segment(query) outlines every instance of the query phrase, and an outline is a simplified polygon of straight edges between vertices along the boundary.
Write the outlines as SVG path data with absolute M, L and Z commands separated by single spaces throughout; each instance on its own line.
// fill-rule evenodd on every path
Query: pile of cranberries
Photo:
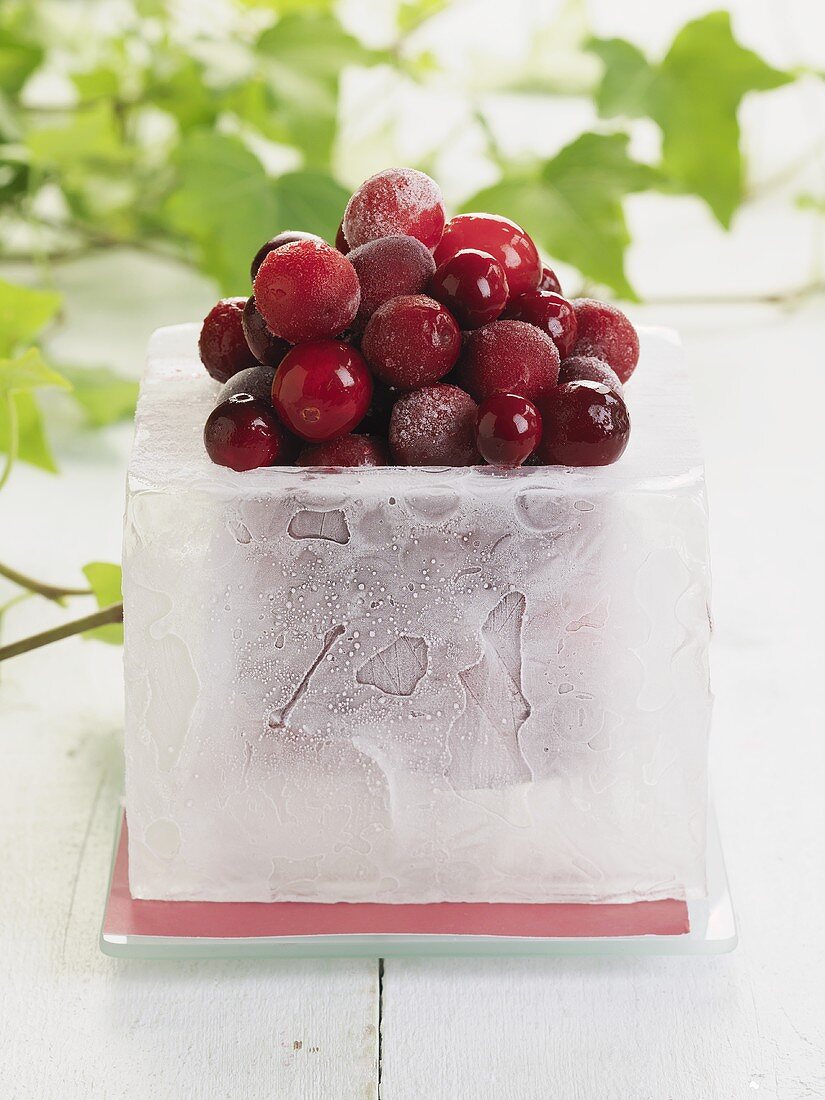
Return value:
M 222 299 L 207 315 L 200 334 L 200 357 L 208 373 L 223 385 L 204 429 L 205 447 L 214 462 L 240 471 L 271 465 L 338 466 L 520 464 L 604 465 L 618 460 L 628 443 L 630 426 L 622 389 L 637 365 L 640 344 L 633 326 L 616 307 L 590 299 L 565 299 L 554 271 L 544 265 L 531 238 L 512 220 L 488 213 L 464 214 L 447 221 L 440 189 L 427 175 L 409 168 L 394 168 L 367 179 L 348 201 L 334 247 L 314 235 L 297 231 L 284 232 L 263 244 L 251 262 L 252 297 Z

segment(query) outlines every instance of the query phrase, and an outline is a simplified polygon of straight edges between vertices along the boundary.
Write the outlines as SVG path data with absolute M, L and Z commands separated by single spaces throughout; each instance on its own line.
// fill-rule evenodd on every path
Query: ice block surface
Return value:
M 710 712 L 707 663 L 709 581 L 703 477 L 688 382 L 677 338 L 667 330 L 643 330 L 641 365 L 625 390 L 632 421 L 631 445 L 617 465 L 588 471 L 551 467 L 518 470 L 389 468 L 337 471 L 277 467 L 240 474 L 211 464 L 202 447 L 202 428 L 218 389 L 196 359 L 197 326 L 183 325 L 154 334 L 142 387 L 129 476 L 124 556 L 127 793 L 131 886 L 136 897 L 217 900 L 632 900 L 703 893 L 707 734 Z

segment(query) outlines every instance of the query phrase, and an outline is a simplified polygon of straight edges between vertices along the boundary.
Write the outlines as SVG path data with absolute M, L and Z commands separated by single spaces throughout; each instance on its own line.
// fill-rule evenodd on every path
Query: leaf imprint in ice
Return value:
M 287 718 L 308 688 L 312 677 L 338 637 L 344 633 L 345 628 L 342 623 L 326 631 L 320 651 L 283 707 L 271 713 L 268 723 L 270 729 L 277 730 L 287 729 Z
M 395 642 L 374 654 L 356 673 L 356 682 L 376 687 L 387 694 L 405 696 L 410 696 L 427 671 L 428 648 L 426 641 L 419 637 L 400 636 Z
M 303 509 L 297 512 L 291 519 L 288 526 L 288 534 L 295 539 L 320 539 L 345 544 L 349 541 L 350 533 L 345 514 L 339 509 L 328 511 L 316 511 Z

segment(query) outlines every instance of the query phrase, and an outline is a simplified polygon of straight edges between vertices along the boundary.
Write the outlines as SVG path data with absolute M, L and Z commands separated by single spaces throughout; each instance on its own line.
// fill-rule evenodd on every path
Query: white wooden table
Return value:
M 748 1097 L 788 1100 L 825 1096 L 825 797 L 825 722 L 822 703 L 825 533 L 823 390 L 823 302 L 812 300 L 792 317 L 764 308 L 638 311 L 639 318 L 681 326 L 695 374 L 709 470 L 715 581 L 713 776 L 718 813 L 740 925 L 741 945 L 734 955 L 714 958 L 572 958 L 505 960 L 386 960 L 330 961 L 138 962 L 103 958 L 96 944 L 122 778 L 120 652 L 75 638 L 0 666 L 0 1097 L 261 1097 L 402 1100 L 608 1100 L 689 1100 Z M 94 557 L 117 559 L 127 427 L 91 440 L 62 442 L 63 480 L 19 469 L 0 499 L 0 559 L 54 582 L 77 582 L 75 567 Z M 8 617 L 6 638 L 53 624 L 65 613 L 41 600 L 30 600 Z M 90 314 L 84 341 L 104 361 L 112 331 Z M 187 315 L 179 293 L 153 322 Z

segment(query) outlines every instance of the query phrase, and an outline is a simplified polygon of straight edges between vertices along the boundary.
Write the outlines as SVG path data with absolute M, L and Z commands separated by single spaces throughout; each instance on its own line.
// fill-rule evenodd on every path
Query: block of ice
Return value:
M 129 472 L 124 559 L 127 798 L 132 892 L 144 898 L 224 900 L 373 900 L 403 902 L 450 900 L 634 900 L 704 893 L 707 735 L 710 711 L 707 662 L 709 581 L 703 476 L 687 378 L 677 339 L 668 330 L 643 330 L 641 364 L 627 391 L 634 432 L 621 462 L 603 469 L 366 469 L 335 472 L 280 467 L 239 474 L 211 464 L 202 447 L 202 429 L 217 389 L 197 361 L 195 325 L 159 330 L 150 345 Z

